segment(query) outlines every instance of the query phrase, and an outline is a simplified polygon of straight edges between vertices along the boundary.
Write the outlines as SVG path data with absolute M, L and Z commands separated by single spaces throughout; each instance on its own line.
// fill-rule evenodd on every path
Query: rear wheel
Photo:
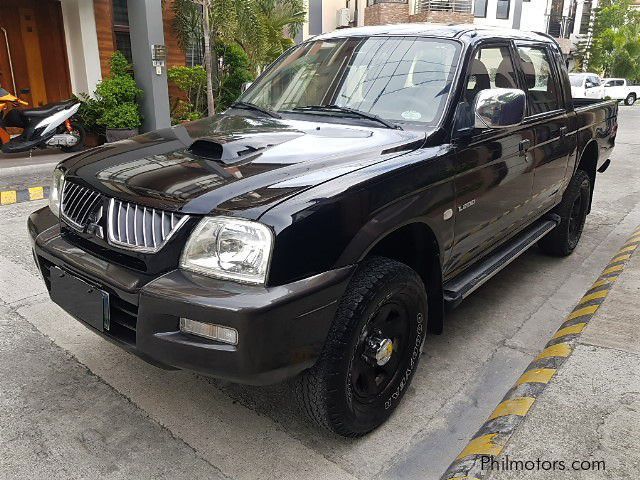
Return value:
M 566 256 L 572 253 L 578 243 L 582 233 L 589 207 L 591 196 L 591 182 L 587 173 L 582 170 L 577 170 L 564 194 L 561 202 L 556 208 L 554 212 L 560 216 L 561 220 L 557 227 L 538 242 L 539 247 L 546 253 L 557 256 Z
M 82 125 L 74 121 L 70 123 L 71 127 L 71 131 L 66 130 L 65 128 L 64 132 L 73 136 L 78 140 L 74 145 L 70 146 L 61 146 L 60 149 L 64 152 L 68 153 L 80 151 L 84 148 L 86 137 L 86 131 Z
M 636 98 L 635 94 L 631 93 L 633 94 L 629 94 L 624 101 L 625 105 L 630 106 L 634 104 L 636 100 Z
M 296 396 L 302 408 L 312 420 L 321 426 L 346 437 L 356 437 L 366 434 L 386 421 L 401 400 L 416 370 L 426 329 L 427 299 L 424 285 L 416 272 L 402 263 L 382 257 L 374 257 L 365 261 L 359 268 L 342 298 L 321 355 L 316 365 L 299 377 L 295 386 Z

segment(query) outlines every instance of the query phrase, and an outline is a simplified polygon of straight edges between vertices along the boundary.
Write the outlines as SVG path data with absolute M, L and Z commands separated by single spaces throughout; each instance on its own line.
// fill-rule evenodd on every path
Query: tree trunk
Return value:
M 204 47 L 204 64 L 207 76 L 207 99 L 208 115 L 211 116 L 215 114 L 215 102 L 213 92 L 213 87 L 212 76 L 213 70 L 210 40 L 211 36 L 209 17 L 210 10 L 209 8 L 210 0 L 202 0 L 203 8 L 203 25 Z

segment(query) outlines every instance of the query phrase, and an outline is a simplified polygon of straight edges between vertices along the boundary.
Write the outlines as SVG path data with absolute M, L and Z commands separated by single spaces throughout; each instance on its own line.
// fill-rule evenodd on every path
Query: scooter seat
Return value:
M 67 100 L 67 101 L 49 104 L 41 107 L 30 109 L 26 109 L 20 110 L 21 114 L 26 117 L 39 117 L 37 118 L 46 117 L 52 115 L 71 106 L 79 102 L 72 100 Z

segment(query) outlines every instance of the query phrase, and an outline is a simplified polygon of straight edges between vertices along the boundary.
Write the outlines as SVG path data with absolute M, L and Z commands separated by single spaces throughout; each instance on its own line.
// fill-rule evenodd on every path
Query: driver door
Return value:
M 486 128 L 480 129 L 471 128 L 475 98 L 479 91 L 491 88 L 519 88 L 515 66 L 515 54 L 511 42 L 484 44 L 477 49 L 469 63 L 462 100 L 457 111 L 458 130 L 463 127 L 468 133 L 457 139 L 455 187 L 456 194 L 454 238 L 451 260 L 446 275 L 450 278 L 516 233 L 525 225 L 530 206 L 533 183 L 533 168 L 527 149 L 534 144 L 534 132 L 530 127 L 520 126 L 497 129 Z

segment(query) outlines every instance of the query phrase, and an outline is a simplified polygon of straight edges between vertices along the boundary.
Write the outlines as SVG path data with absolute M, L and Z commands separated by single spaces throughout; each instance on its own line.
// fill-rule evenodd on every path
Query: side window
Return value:
M 507 46 L 489 46 L 478 49 L 469 66 L 466 87 L 465 98 L 469 103 L 473 104 L 475 97 L 480 90 L 494 88 L 517 88 L 517 83 L 515 79 L 515 73 L 509 49 Z
M 547 50 L 542 47 L 537 47 L 519 46 L 518 51 L 523 71 L 529 107 L 529 113 L 532 115 L 560 109 L 560 104 L 559 91 L 548 56 Z
M 510 50 L 507 45 L 499 46 L 493 45 L 478 49 L 469 63 L 463 96 L 462 100 L 458 108 L 457 121 L 459 129 L 473 126 L 473 110 L 477 94 L 482 90 L 496 88 L 518 88 Z

